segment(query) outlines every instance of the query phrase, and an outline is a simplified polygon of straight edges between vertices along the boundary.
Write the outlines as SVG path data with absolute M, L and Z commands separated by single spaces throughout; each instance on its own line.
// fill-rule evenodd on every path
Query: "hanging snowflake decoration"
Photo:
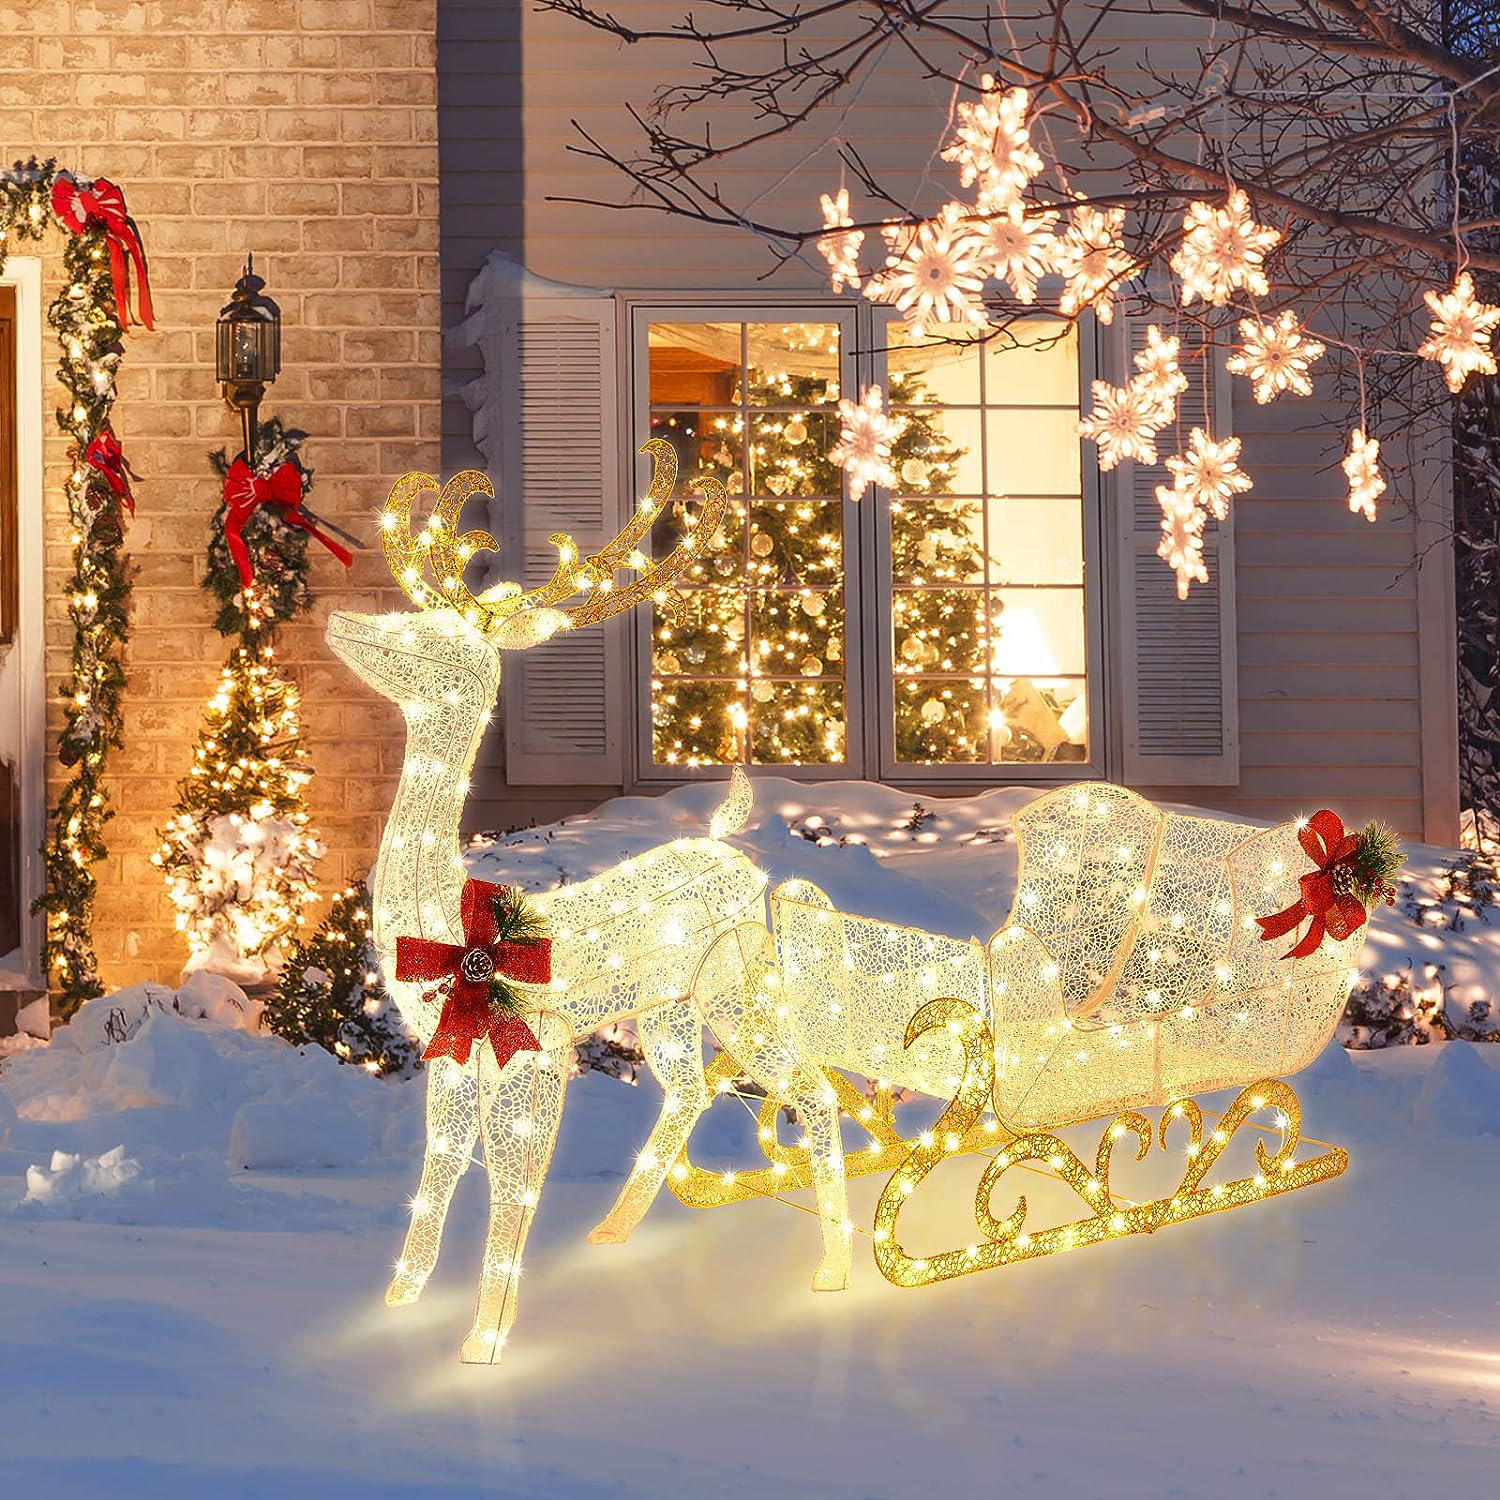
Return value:
M 1027 184 L 1043 170 L 1043 161 L 1031 143 L 1026 120 L 1028 97 L 1026 88 L 999 89 L 992 75 L 986 74 L 981 77 L 982 96 L 976 101 L 957 104 L 958 121 L 953 142 L 942 152 L 942 159 L 959 164 L 962 185 L 979 185 L 979 206 L 984 209 L 1004 208 L 1016 201 Z
M 889 487 L 894 484 L 895 478 L 890 461 L 893 442 L 903 424 L 886 412 L 882 387 L 871 384 L 860 403 L 847 398 L 840 400 L 841 433 L 839 442 L 829 450 L 829 460 L 842 467 L 848 476 L 851 500 L 857 502 L 871 483 Z
M 936 218 L 911 225 L 888 225 L 883 231 L 891 248 L 884 270 L 866 284 L 866 296 L 896 306 L 914 333 L 921 337 L 930 326 L 948 323 L 983 325 L 985 317 L 980 299 L 984 279 L 974 255 L 972 233 L 963 220 L 963 206 L 950 201 Z
M 1242 441 L 1235 436 L 1216 443 L 1202 428 L 1193 428 L 1190 434 L 1187 454 L 1168 457 L 1164 462 L 1174 477 L 1174 485 L 1199 511 L 1210 511 L 1220 521 L 1227 516 L 1230 502 L 1234 495 L 1252 489 L 1253 482 L 1237 463 Z
M 1446 294 L 1428 291 L 1423 296 L 1433 315 L 1430 337 L 1418 348 L 1419 355 L 1442 365 L 1449 391 L 1459 393 L 1470 373 L 1496 374 L 1497 366 L 1490 344 L 1491 331 L 1500 323 L 1500 306 L 1485 304 L 1476 297 L 1471 275 L 1465 271 L 1456 278 L 1452 291 Z
M 1376 518 L 1376 502 L 1387 486 L 1380 472 L 1378 460 L 1380 445 L 1378 439 L 1368 437 L 1362 428 L 1355 428 L 1351 434 L 1349 451 L 1341 464 L 1349 483 L 1348 501 L 1350 512 L 1363 515 L 1372 523 Z
M 1134 355 L 1134 364 L 1141 373 L 1132 383 L 1137 384 L 1152 398 L 1156 408 L 1156 425 L 1161 428 L 1175 419 L 1177 397 L 1188 388 L 1188 380 L 1178 364 L 1180 343 L 1179 338 L 1163 336 L 1156 324 L 1146 328 L 1146 345 Z
M 1097 380 L 1092 383 L 1094 409 L 1077 425 L 1080 434 L 1096 443 L 1098 463 L 1101 470 L 1111 470 L 1125 459 L 1134 459 L 1149 465 L 1158 461 L 1154 440 L 1157 432 L 1165 423 L 1155 388 L 1139 376 L 1122 388 Z
M 820 202 L 825 228 L 842 232 L 822 235 L 817 241 L 817 247 L 829 265 L 832 291 L 839 294 L 846 286 L 852 290 L 859 290 L 860 274 L 857 257 L 864 241 L 864 231 L 849 228 L 853 222 L 849 212 L 849 200 L 846 188 L 840 188 L 836 196 L 821 195 Z
M 1006 284 L 1017 301 L 1028 304 L 1035 301 L 1037 281 L 1053 269 L 1058 241 L 1054 232 L 1058 216 L 1055 212 L 1041 212 L 1029 217 L 1020 201 L 1014 201 L 971 228 L 971 248 L 980 270 L 992 279 Z
M 1125 250 L 1122 235 L 1125 214 L 1123 208 L 1098 210 L 1084 204 L 1073 208 L 1065 234 L 1057 242 L 1054 259 L 1055 268 L 1066 281 L 1059 305 L 1064 316 L 1072 317 L 1087 307 L 1093 307 L 1101 323 L 1110 324 L 1113 318 L 1113 287 L 1139 270 L 1141 264 Z
M 1182 281 L 1182 305 L 1189 306 L 1196 297 L 1217 307 L 1226 304 L 1238 289 L 1254 295 L 1266 295 L 1270 288 L 1263 269 L 1264 256 L 1283 238 L 1280 231 L 1253 221 L 1247 195 L 1240 189 L 1231 190 L 1222 206 L 1203 201 L 1191 203 L 1184 216 L 1184 239 L 1169 263 Z
M 1257 319 L 1242 319 L 1239 324 L 1240 348 L 1227 359 L 1226 368 L 1232 373 L 1246 376 L 1252 383 L 1256 403 L 1266 404 L 1288 389 L 1306 397 L 1312 393 L 1312 383 L 1308 371 L 1311 364 L 1323 355 L 1326 346 L 1307 335 L 1303 326 L 1291 310 L 1286 310 L 1273 323 Z
M 1204 513 L 1183 490 L 1177 487 L 1157 486 L 1155 493 L 1162 512 L 1161 532 L 1157 553 L 1175 572 L 1178 599 L 1186 600 L 1192 582 L 1205 583 L 1209 581 L 1202 548 Z

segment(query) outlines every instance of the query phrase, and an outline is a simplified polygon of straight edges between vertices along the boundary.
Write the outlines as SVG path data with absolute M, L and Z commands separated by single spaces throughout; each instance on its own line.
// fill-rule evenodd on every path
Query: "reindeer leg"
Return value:
M 488 1045 L 480 1049 L 479 1112 L 490 1190 L 490 1215 L 474 1323 L 461 1348 L 464 1363 L 496 1363 L 516 1315 L 523 1251 L 544 1183 L 562 1113 L 572 1033 L 563 1017 L 546 1013 L 532 1024 L 543 1050 L 517 1052 L 501 1072 Z
M 708 1026 L 741 1068 L 781 1105 L 796 1109 L 803 1119 L 817 1200 L 823 1253 L 812 1283 L 814 1290 L 843 1290 L 847 1285 L 850 1272 L 852 1225 L 849 1219 L 843 1149 L 836 1096 L 820 1067 L 796 1033 L 794 1014 L 782 1000 L 771 934 L 760 924 L 745 924 L 719 937 L 705 956 L 694 982 L 693 999 Z
M 456 1185 L 470 1163 L 479 1128 L 476 1088 L 477 1070 L 472 1063 L 466 1069 L 448 1059 L 438 1059 L 429 1068 L 427 1102 L 427 1141 L 419 1188 L 411 1203 L 412 1219 L 394 1277 L 385 1293 L 386 1306 L 397 1307 L 417 1301 L 437 1262 L 443 1228 Z
M 587 1236 L 592 1243 L 623 1244 L 651 1205 L 708 1102 L 702 1064 L 702 1021 L 691 1003 L 674 1000 L 640 1015 L 637 1022 L 644 1055 L 664 1092 L 662 1111 L 616 1200 L 605 1219 Z

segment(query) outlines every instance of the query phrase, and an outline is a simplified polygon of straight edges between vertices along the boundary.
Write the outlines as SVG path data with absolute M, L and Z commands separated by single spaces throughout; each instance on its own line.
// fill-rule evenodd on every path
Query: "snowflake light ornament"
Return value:
M 1190 305 L 1195 297 L 1215 306 L 1225 305 L 1237 290 L 1265 296 L 1270 288 L 1263 269 L 1264 256 L 1283 238 L 1279 230 L 1253 221 L 1248 198 L 1242 189 L 1233 189 L 1220 206 L 1203 200 L 1191 203 L 1184 216 L 1184 239 L 1169 263 L 1182 281 L 1182 305 Z
M 1326 346 L 1307 335 L 1303 326 L 1291 310 L 1286 310 L 1273 322 L 1256 319 L 1240 320 L 1239 327 L 1241 348 L 1227 359 L 1226 368 L 1232 373 L 1246 376 L 1251 380 L 1256 403 L 1266 404 L 1288 389 L 1306 397 L 1312 393 L 1312 384 L 1308 373 L 1309 365 L 1323 355 Z
M 1029 217 L 1020 201 L 1013 201 L 984 221 L 971 226 L 972 249 L 979 268 L 992 279 L 1005 283 L 1017 301 L 1028 304 L 1035 301 L 1037 281 L 1053 268 L 1057 245 L 1054 229 L 1059 215 L 1052 212 L 1042 212 Z
M 1199 511 L 1211 511 L 1220 521 L 1227 516 L 1230 502 L 1234 495 L 1252 489 L 1253 482 L 1237 463 L 1242 441 L 1234 437 L 1215 442 L 1202 428 L 1195 428 L 1190 432 L 1188 453 L 1167 458 L 1164 463 L 1174 477 L 1174 485 Z
M 1101 323 L 1110 324 L 1113 318 L 1113 286 L 1137 272 L 1141 264 L 1125 250 L 1122 237 L 1125 214 L 1123 208 L 1100 210 L 1083 204 L 1073 208 L 1065 234 L 1058 240 L 1054 260 L 1055 268 L 1066 280 L 1059 306 L 1064 316 L 1073 316 L 1088 306 L 1094 309 Z
M 1423 297 L 1433 314 L 1430 337 L 1418 348 L 1419 355 L 1442 365 L 1449 391 L 1460 392 L 1470 373 L 1496 374 L 1497 367 L 1490 343 L 1491 332 L 1500 321 L 1500 306 L 1485 304 L 1476 297 L 1471 275 L 1464 271 L 1456 279 L 1452 290 L 1447 295 L 1428 290 Z
M 836 196 L 821 195 L 820 202 L 825 228 L 842 232 L 822 235 L 817 242 L 817 248 L 829 265 L 832 291 L 839 293 L 846 287 L 857 291 L 861 280 L 857 257 L 864 240 L 864 231 L 851 229 L 847 188 L 840 188 Z
M 914 225 L 887 225 L 883 232 L 891 248 L 885 269 L 866 283 L 866 296 L 896 306 L 913 332 L 922 336 L 930 325 L 947 323 L 984 324 L 985 318 L 980 298 L 984 280 L 974 253 L 971 228 L 963 222 L 963 206 L 950 201 L 936 217 Z
M 860 403 L 844 397 L 839 403 L 841 422 L 840 441 L 829 450 L 829 459 L 844 469 L 849 479 L 851 501 L 858 502 L 871 483 L 889 487 L 895 483 L 895 476 L 890 463 L 892 443 L 903 425 L 886 412 L 882 388 L 878 384 L 868 387 Z
M 1158 461 L 1154 440 L 1157 432 L 1165 423 L 1156 389 L 1140 375 L 1124 386 L 1119 388 L 1097 380 L 1092 383 L 1094 409 L 1077 425 L 1080 434 L 1096 443 L 1098 463 L 1101 470 L 1111 470 L 1125 459 L 1134 459 L 1149 465 Z
M 961 183 L 965 186 L 979 184 L 979 206 L 984 209 L 1004 208 L 1017 201 L 1023 188 L 1043 170 L 1043 160 L 1031 144 L 1026 119 L 1029 98 L 1026 89 L 1019 87 L 1006 91 L 997 87 L 993 75 L 986 74 L 981 77 L 982 94 L 977 101 L 957 104 L 958 121 L 953 142 L 942 152 L 942 159 L 959 164 Z
M 1204 513 L 1179 487 L 1157 486 L 1155 493 L 1162 515 L 1158 555 L 1172 567 L 1176 576 L 1176 591 L 1180 600 L 1187 599 L 1192 582 L 1205 583 L 1209 581 L 1202 548 Z
M 1368 437 L 1362 428 L 1356 428 L 1351 432 L 1349 452 L 1341 464 L 1349 483 L 1348 501 L 1350 512 L 1364 515 L 1367 520 L 1373 522 L 1376 518 L 1376 502 L 1387 486 L 1380 472 L 1378 460 L 1380 444 L 1378 439 Z
M 1146 330 L 1147 345 L 1134 355 L 1134 364 L 1141 373 L 1134 381 L 1151 394 L 1157 405 L 1158 427 L 1166 425 L 1175 418 L 1177 397 L 1188 388 L 1188 380 L 1178 364 L 1180 341 L 1177 337 L 1164 337 L 1156 324 L 1150 324 Z

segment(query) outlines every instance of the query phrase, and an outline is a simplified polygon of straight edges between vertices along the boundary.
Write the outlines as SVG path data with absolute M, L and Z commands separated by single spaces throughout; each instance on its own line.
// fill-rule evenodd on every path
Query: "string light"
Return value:
M 1500 307 L 1482 302 L 1476 296 L 1472 276 L 1465 270 L 1458 275 L 1451 290 L 1444 295 L 1430 290 L 1424 293 L 1424 299 L 1433 315 L 1429 338 L 1419 347 L 1418 355 L 1441 365 L 1449 391 L 1458 394 L 1471 373 L 1496 374 L 1497 367 L 1490 343 L 1492 331 L 1500 321 Z
M 866 296 L 895 306 L 915 334 L 924 335 L 930 326 L 953 323 L 978 327 L 986 321 L 981 299 L 983 280 L 970 227 L 964 222 L 960 205 L 949 202 L 936 218 L 909 225 L 887 225 L 882 231 L 890 249 L 885 269 L 865 282 Z
M 1249 199 L 1243 189 L 1233 189 L 1221 205 L 1199 200 L 1188 205 L 1183 222 L 1183 240 L 1169 263 L 1181 280 L 1181 301 L 1187 307 L 1197 298 L 1217 307 L 1226 304 L 1238 290 L 1263 297 L 1270 289 L 1263 267 L 1265 255 L 1281 241 L 1281 232 L 1256 222 L 1251 215 Z
M 825 228 L 842 232 L 822 235 L 817 242 L 817 247 L 829 265 L 832 290 L 837 294 L 845 289 L 859 290 L 861 279 L 858 263 L 858 255 L 864 240 L 864 231 L 849 228 L 853 222 L 849 212 L 849 198 L 847 190 L 841 187 L 835 197 L 821 195 L 820 202 Z
M 1198 509 L 1208 511 L 1221 521 L 1227 516 L 1230 501 L 1235 494 L 1248 492 L 1254 483 L 1237 464 L 1242 442 L 1237 436 L 1215 441 L 1202 428 L 1191 429 L 1187 453 L 1166 458 L 1165 465 L 1174 477 L 1174 488 L 1179 491 Z
M 1230 373 L 1243 375 L 1251 380 L 1256 403 L 1265 405 L 1287 390 L 1303 396 L 1311 395 L 1313 389 L 1308 367 L 1325 353 L 1323 343 L 1309 337 L 1295 313 L 1288 308 L 1273 322 L 1256 319 L 1241 320 L 1239 324 L 1240 346 L 1225 361 Z
M 959 165 L 961 183 L 965 186 L 978 185 L 980 209 L 1003 209 L 1015 203 L 1028 183 L 1043 170 L 1043 160 L 1032 145 L 1026 121 L 1029 100 L 1026 88 L 1000 89 L 991 74 L 981 76 L 981 95 L 977 101 L 963 101 L 957 104 L 954 140 L 942 151 L 942 159 Z
M 1159 388 L 1153 378 L 1137 376 L 1122 388 L 1097 380 L 1092 383 L 1094 409 L 1077 424 L 1080 434 L 1096 442 L 1099 468 L 1109 471 L 1126 459 L 1134 459 L 1146 464 L 1156 463 L 1155 435 L 1167 418 L 1163 411 Z
M 1139 272 L 1142 264 L 1126 251 L 1122 235 L 1125 213 L 1123 208 L 1099 209 L 1080 203 L 1070 211 L 1066 232 L 1056 243 L 1055 268 L 1066 279 L 1059 306 L 1064 316 L 1074 316 L 1086 308 L 1092 308 L 1102 324 L 1113 322 L 1113 291 L 1116 285 Z
M 1054 212 L 1028 213 L 1019 202 L 1012 202 L 990 212 L 989 218 L 971 226 L 971 247 L 979 268 L 984 275 L 1006 284 L 1017 301 L 1027 305 L 1035 301 L 1037 282 L 1051 271 L 1056 260 L 1057 240 L 1054 231 L 1059 216 Z
M 1351 432 L 1349 451 L 1341 464 L 1348 481 L 1348 505 L 1351 512 L 1362 515 L 1372 523 L 1376 518 L 1376 502 L 1387 486 L 1379 467 L 1380 440 L 1367 436 L 1363 428 L 1356 428 Z
M 1135 354 L 1133 362 L 1140 374 L 1137 378 L 1156 402 L 1157 427 L 1166 426 L 1175 419 L 1177 399 L 1188 387 L 1188 379 L 1179 366 L 1180 339 L 1175 336 L 1164 336 L 1157 325 L 1149 324 L 1146 329 L 1146 344 Z
M 1192 582 L 1207 583 L 1209 579 L 1202 548 L 1205 513 L 1184 491 L 1174 486 L 1159 485 L 1154 492 L 1162 515 L 1158 554 L 1175 572 L 1177 597 L 1184 601 L 1188 596 Z

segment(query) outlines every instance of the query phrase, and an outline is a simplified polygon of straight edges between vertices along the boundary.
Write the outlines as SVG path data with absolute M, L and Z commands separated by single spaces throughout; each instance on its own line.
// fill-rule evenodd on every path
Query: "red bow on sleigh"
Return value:
M 1342 942 L 1368 919 L 1367 909 L 1358 896 L 1337 887 L 1336 867 L 1352 865 L 1360 843 L 1357 834 L 1346 832 L 1339 816 L 1327 808 L 1314 814 L 1298 834 L 1300 844 L 1318 868 L 1300 877 L 1301 898 L 1286 909 L 1267 917 L 1257 917 L 1262 940 L 1272 940 L 1295 930 L 1306 919 L 1312 919 L 1308 931 L 1284 957 L 1297 959 L 1312 954 L 1327 934 Z
M 398 936 L 396 978 L 405 981 L 442 980 L 446 996 L 437 1029 L 423 1057 L 450 1056 L 461 1064 L 467 1062 L 473 1042 L 488 1036 L 498 1065 L 503 1068 L 518 1050 L 540 1050 L 540 1043 L 530 1027 L 517 1016 L 491 1011 L 491 978 L 497 975 L 523 983 L 539 984 L 551 981 L 550 939 L 519 942 L 499 941 L 496 903 L 507 901 L 506 887 L 471 879 L 465 883 L 461 898 L 462 945 Z
M 136 508 L 129 481 L 138 478 L 130 467 L 110 426 L 105 423 L 84 451 L 83 460 L 103 477 L 112 493 L 133 515 Z
M 122 190 L 102 177 L 83 186 L 66 173 L 59 173 L 54 180 L 51 195 L 51 206 L 58 219 L 76 235 L 91 227 L 103 228 L 108 246 L 118 319 L 122 329 L 129 328 L 127 256 L 135 264 L 140 321 L 148 330 L 153 328 L 153 312 L 145 255 L 135 222 L 127 212 Z
M 353 563 L 350 552 L 322 530 L 301 507 L 303 493 L 302 472 L 289 460 L 265 475 L 257 475 L 243 458 L 236 458 L 226 473 L 223 492 L 226 511 L 224 523 L 226 542 L 237 566 L 242 586 L 249 589 L 253 581 L 253 571 L 248 550 L 243 537 L 243 528 L 260 504 L 270 503 L 278 507 L 282 522 L 307 531 L 347 567 Z

